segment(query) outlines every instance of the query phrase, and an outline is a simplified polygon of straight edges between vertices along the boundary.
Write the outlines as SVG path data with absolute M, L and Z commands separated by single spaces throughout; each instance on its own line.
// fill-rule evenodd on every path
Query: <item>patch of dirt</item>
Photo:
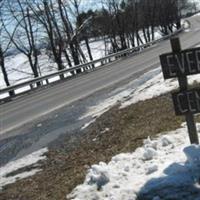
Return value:
M 100 161 L 109 162 L 112 156 L 122 152 L 127 152 L 134 151 L 135 149 L 143 144 L 143 140 L 149 136 L 154 137 L 159 133 L 172 130 L 179 128 L 184 119 L 184 118 L 175 116 L 170 95 L 165 95 L 156 98 L 135 104 L 123 109 L 119 109 L 117 105 L 104 114 L 80 134 L 73 136 L 66 136 L 57 150 L 50 150 L 47 161 L 43 161 L 43 171 L 30 178 L 18 181 L 14 184 L 6 186 L 0 194 L 0 200 L 62 200 L 66 199 L 66 195 L 72 191 L 77 185 L 83 182 L 88 169 L 91 165 L 100 162 Z

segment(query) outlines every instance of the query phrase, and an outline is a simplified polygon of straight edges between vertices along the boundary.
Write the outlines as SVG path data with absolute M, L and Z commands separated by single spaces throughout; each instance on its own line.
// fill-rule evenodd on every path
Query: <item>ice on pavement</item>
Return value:
M 95 165 L 92 165 L 87 174 L 84 183 L 76 187 L 71 194 L 66 197 L 76 200 L 123 200 L 136 200 L 137 197 L 152 191 L 161 191 L 163 196 L 162 197 L 156 194 L 151 199 L 166 199 L 170 197 L 177 197 L 178 199 L 182 199 L 181 193 L 183 193 L 183 188 L 194 188 L 200 193 L 199 183 L 200 173 L 200 146 L 194 145 L 190 146 L 186 126 L 184 123 L 182 127 L 174 131 L 168 132 L 164 135 L 159 136 L 157 139 L 152 140 L 149 138 L 144 141 L 144 145 L 136 150 L 132 153 L 125 153 L 114 156 L 108 164 L 101 162 Z M 184 191 L 187 199 L 196 199 L 191 195 L 195 195 L 190 191 L 187 195 L 187 191 Z M 177 188 L 174 190 L 167 190 L 167 188 Z M 200 124 L 198 124 L 198 133 L 200 129 Z
M 16 181 L 33 175 L 42 170 L 40 169 L 36 166 L 35 167 L 34 169 L 27 171 L 20 172 L 15 174 L 17 171 L 26 167 L 34 165 L 37 165 L 38 162 L 42 160 L 46 159 L 45 153 L 49 151 L 48 150 L 47 148 L 43 148 L 26 156 L 14 161 L 12 161 L 8 163 L 4 166 L 0 168 L 0 191 L 3 187 L 3 186 L 16 182 Z M 16 175 L 11 175 L 11 173 L 12 173 Z

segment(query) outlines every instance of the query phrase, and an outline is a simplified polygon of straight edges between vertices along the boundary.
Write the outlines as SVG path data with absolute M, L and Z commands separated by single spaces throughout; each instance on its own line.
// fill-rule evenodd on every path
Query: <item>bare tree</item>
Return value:
M 10 82 L 8 76 L 8 75 L 5 64 L 5 55 L 10 46 L 11 41 L 9 39 L 5 39 L 3 35 L 4 28 L 3 23 L 3 12 L 2 14 L 3 5 L 4 1 L 1 1 L 0 4 L 0 20 L 1 18 L 0 22 L 0 65 L 4 80 L 7 87 L 11 86 L 10 85 Z M 14 91 L 10 91 L 9 93 L 11 97 L 12 96 L 15 94 Z M 1 39 L 4 38 L 3 41 Z M 3 42 L 4 40 L 4 44 Z
M 43 26 L 44 30 L 44 34 L 46 34 L 49 41 L 50 47 L 51 50 L 54 58 L 54 60 L 57 65 L 58 70 L 61 70 L 65 68 L 62 58 L 62 54 L 64 47 L 64 42 L 62 34 L 62 32 L 60 29 L 58 20 L 56 13 L 55 5 L 53 1 L 41 0 L 42 1 L 31 2 L 31 3 L 27 1 L 27 3 L 29 6 L 30 11 L 33 13 L 35 20 L 36 20 Z M 61 76 L 59 77 L 64 78 L 62 74 Z
M 91 18 L 86 18 L 83 13 L 82 14 L 80 10 L 81 0 L 70 0 L 71 3 L 74 8 L 74 16 L 75 14 L 77 29 L 81 32 L 79 33 L 82 37 L 82 38 L 85 42 L 85 43 L 89 57 L 92 62 L 93 59 L 91 49 L 89 44 L 89 40 L 87 34 L 86 27 L 84 26 L 84 27 L 82 26 L 86 24 L 89 23 L 90 19 Z
M 79 57 L 79 61 L 84 63 L 87 62 L 86 56 L 85 55 L 82 50 L 80 43 L 81 43 L 80 37 L 83 33 L 85 29 L 85 25 L 88 23 L 84 23 L 88 20 L 84 21 L 81 17 L 79 8 L 81 3 L 81 0 L 70 0 L 66 5 L 65 3 L 65 8 L 67 8 L 72 18 L 73 16 L 74 21 L 74 25 L 75 27 L 73 31 L 72 29 L 73 34 L 71 38 L 71 42 L 75 47 L 77 54 Z M 88 51 L 90 59 L 92 59 L 92 56 L 89 45 L 89 41 L 87 41 L 86 42 L 86 47 Z M 87 38 L 85 39 L 87 40 Z M 79 71 L 80 73 L 80 70 Z
M 80 62 L 78 54 L 77 43 L 75 42 L 74 44 L 74 37 L 73 39 L 74 33 L 74 31 L 69 19 L 68 13 L 66 7 L 63 2 L 62 0 L 57 0 L 59 11 L 60 16 L 62 21 L 64 31 L 66 35 L 67 40 L 66 41 L 66 47 L 70 46 L 69 47 L 69 49 L 71 53 L 75 66 L 76 65 L 80 64 Z M 76 72 L 78 73 L 81 71 L 79 70 Z
M 141 44 L 143 44 L 143 42 L 139 33 L 139 29 L 142 28 L 141 23 L 141 18 L 140 20 L 141 15 L 140 12 L 140 8 L 139 4 L 137 0 L 128 0 L 126 7 L 126 19 L 128 19 L 129 28 L 129 32 L 131 35 L 131 40 L 132 46 L 135 46 L 135 39 L 136 37 L 137 45 L 138 47 Z
M 35 27 L 34 21 L 31 15 L 30 16 L 30 11 L 28 7 L 25 2 L 26 1 L 20 0 L 15 0 L 17 1 L 11 3 L 9 0 L 7 0 L 7 8 L 9 13 L 12 18 L 12 25 L 13 23 L 16 28 L 15 29 L 15 33 L 12 35 L 10 32 L 10 25 L 6 25 L 4 22 L 4 28 L 10 40 L 17 50 L 24 54 L 27 58 L 32 71 L 34 78 L 39 77 L 38 55 L 38 50 L 36 44 L 36 33 L 37 29 L 33 28 Z M 38 81 L 37 85 L 39 86 L 40 84 Z

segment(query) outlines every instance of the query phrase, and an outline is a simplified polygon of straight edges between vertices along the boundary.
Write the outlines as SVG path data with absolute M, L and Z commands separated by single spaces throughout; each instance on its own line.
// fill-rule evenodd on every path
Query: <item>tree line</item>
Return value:
M 101 0 L 101 6 L 96 10 L 91 10 L 83 11 L 82 4 L 88 1 L 80 0 L 0 0 L 0 65 L 6 86 L 10 86 L 9 79 L 5 63 L 5 59 L 10 49 L 15 49 L 26 56 L 32 73 L 35 78 L 41 75 L 38 58 L 41 53 L 41 49 L 44 48 L 47 54 L 56 64 L 58 70 L 88 62 L 87 58 L 81 44 L 84 43 L 88 57 L 92 62 L 93 58 L 89 40 L 93 38 L 101 38 L 104 42 L 105 46 L 110 54 L 128 48 L 133 47 L 155 40 L 155 35 L 158 30 L 164 35 L 166 35 L 181 27 L 181 19 L 184 11 L 193 5 L 187 0 Z M 73 74 L 82 72 L 78 68 Z M 61 79 L 64 78 L 61 74 Z

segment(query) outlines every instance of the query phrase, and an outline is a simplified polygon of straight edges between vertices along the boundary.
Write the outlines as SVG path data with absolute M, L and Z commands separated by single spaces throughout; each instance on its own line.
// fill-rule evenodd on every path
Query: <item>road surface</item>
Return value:
M 22 96 L 0 106 L 0 141 L 2 136 L 10 131 L 49 113 L 55 110 L 70 104 L 75 101 L 83 98 L 99 90 L 118 83 L 123 80 L 127 79 L 135 74 L 137 79 L 137 74 L 144 71 L 152 68 L 159 65 L 159 55 L 167 52 L 171 51 L 170 43 L 168 39 L 146 50 L 142 53 L 137 55 L 126 58 L 111 64 L 103 67 L 95 71 L 64 82 L 60 83 L 48 88 L 44 89 L 38 90 L 27 95 Z M 196 16 L 189 19 L 191 26 L 190 30 L 180 34 L 181 43 L 183 49 L 189 47 L 196 46 L 200 41 L 200 16 Z

